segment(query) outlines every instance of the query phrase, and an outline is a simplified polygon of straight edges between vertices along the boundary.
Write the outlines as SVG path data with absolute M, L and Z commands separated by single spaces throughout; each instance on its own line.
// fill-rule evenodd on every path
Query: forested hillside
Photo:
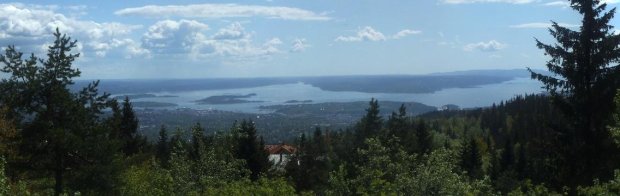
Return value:
M 70 90 L 74 80 L 82 74 L 73 64 L 80 55 L 74 51 L 78 46 L 76 41 L 56 30 L 53 41 L 45 57 L 25 56 L 14 46 L 8 46 L 0 57 L 2 72 L 9 75 L 0 82 L 0 195 L 317 195 L 620 195 L 620 92 L 620 67 L 614 65 L 620 61 L 620 36 L 609 23 L 616 11 L 595 0 L 573 0 L 571 6 L 584 17 L 579 31 L 566 28 L 554 22 L 550 32 L 559 43 L 547 44 L 537 41 L 537 46 L 552 58 L 548 61 L 549 74 L 530 70 L 533 79 L 541 81 L 549 94 L 543 95 L 523 95 L 484 108 L 450 111 L 436 111 L 417 116 L 408 113 L 405 104 L 387 116 L 376 99 L 370 100 L 363 115 L 355 125 L 339 130 L 331 130 L 319 127 L 311 134 L 303 134 L 291 139 L 295 150 L 287 157 L 288 163 L 280 167 L 272 162 L 263 137 L 252 120 L 238 119 L 228 130 L 207 132 L 198 122 L 189 129 L 161 126 L 157 141 L 150 142 L 138 132 L 139 123 L 129 97 L 121 101 L 98 91 L 99 82 L 95 81 L 78 91 Z

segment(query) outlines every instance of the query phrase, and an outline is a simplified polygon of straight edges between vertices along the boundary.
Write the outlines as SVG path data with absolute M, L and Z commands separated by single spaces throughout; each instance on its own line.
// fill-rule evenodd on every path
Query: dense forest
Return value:
M 49 46 L 46 59 L 32 55 L 26 57 L 13 46 L 7 47 L 0 60 L 4 65 L 1 70 L 9 75 L 0 82 L 0 195 L 311 195 L 620 195 L 620 142 L 620 95 L 616 92 L 620 85 L 620 67 L 610 65 L 620 61 L 620 37 L 609 23 L 616 11 L 595 0 L 572 0 L 572 7 L 583 16 L 580 32 L 554 24 L 550 31 L 558 43 L 549 45 L 537 41 L 537 45 L 551 58 L 547 65 L 552 75 L 545 75 L 531 70 L 532 78 L 542 81 L 548 93 L 544 95 L 522 95 L 486 108 L 452 111 L 437 111 L 414 117 L 407 113 L 404 105 L 387 116 L 382 115 L 378 100 L 371 99 L 364 115 L 354 126 L 341 130 L 329 130 L 319 127 L 311 134 L 301 134 L 295 141 L 296 151 L 284 167 L 276 167 L 269 160 L 264 141 L 252 121 L 240 119 L 228 130 L 210 134 L 198 123 L 187 130 L 162 126 L 157 141 L 151 142 L 137 132 L 139 125 L 129 97 L 119 102 L 106 93 L 99 94 L 97 80 L 78 91 L 69 89 L 81 72 L 72 65 L 80 55 L 72 52 L 78 43 L 56 29 L 54 42 Z

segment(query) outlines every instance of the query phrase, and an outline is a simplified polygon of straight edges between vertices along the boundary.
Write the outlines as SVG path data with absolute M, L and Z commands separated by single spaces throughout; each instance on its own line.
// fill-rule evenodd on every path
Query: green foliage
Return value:
M 412 176 L 411 169 L 415 160 L 414 155 L 409 155 L 399 147 L 393 148 L 389 148 L 385 146 L 378 139 L 370 138 L 366 140 L 367 149 L 357 149 L 361 159 L 360 164 L 355 167 L 359 172 L 359 176 L 351 180 L 352 189 L 356 194 L 369 195 L 396 193 L 405 193 L 410 194 L 412 190 L 407 189 L 412 182 Z
M 175 183 L 170 171 L 157 166 L 154 161 L 151 161 L 142 165 L 132 166 L 125 171 L 121 176 L 123 183 L 120 191 L 121 195 L 133 196 L 146 195 L 161 196 L 170 195 L 174 195 L 177 193 L 174 188 L 173 184 Z
M 156 148 L 156 158 L 158 159 L 159 163 L 162 167 L 167 168 L 169 167 L 170 151 L 170 141 L 169 141 L 167 129 L 162 125 L 159 133 L 159 137 L 157 141 Z
M 614 178 L 609 181 L 605 183 L 601 183 L 597 180 L 594 181 L 594 185 L 587 187 L 578 187 L 577 190 L 578 195 L 616 195 L 620 194 L 620 170 L 615 170 L 614 173 Z
M 306 143 L 305 135 L 302 135 L 298 145 L 297 152 L 291 157 L 289 162 L 286 166 L 286 175 L 292 178 L 298 191 L 306 191 L 311 190 L 317 193 L 323 193 L 327 187 L 327 183 L 329 179 L 329 173 L 332 169 L 332 161 L 330 155 L 329 148 L 320 128 L 317 127 L 312 137 L 308 139 L 310 141 Z
M 356 174 L 349 173 L 343 164 L 335 171 L 330 174 L 330 188 L 326 193 L 334 195 L 348 195 L 352 194 L 363 195 L 391 195 L 395 194 L 414 195 L 439 195 L 454 194 L 458 195 L 469 194 L 481 194 L 485 195 L 492 194 L 493 190 L 488 179 L 470 181 L 465 177 L 458 173 L 456 154 L 449 150 L 443 149 L 438 149 L 418 159 L 413 155 L 406 153 L 401 147 L 395 146 L 386 147 L 386 143 L 392 145 L 398 143 L 393 140 L 389 141 L 384 144 L 379 140 L 371 138 L 366 141 L 368 149 L 358 149 L 360 160 L 359 164 L 354 166 Z
M 3 157 L 0 156 L 0 195 L 8 195 L 9 189 L 8 180 L 5 174 L 5 165 L 6 163 Z
M 552 58 L 545 64 L 552 75 L 547 75 L 536 73 L 531 70 L 532 78 L 541 81 L 553 99 L 553 103 L 569 121 L 568 127 L 554 129 L 560 136 L 560 142 L 554 145 L 560 147 L 559 151 L 566 164 L 557 165 L 560 167 L 559 178 L 561 184 L 568 184 L 571 188 L 588 183 L 597 176 L 607 176 L 613 170 L 613 162 L 618 161 L 620 152 L 617 146 L 613 145 L 607 127 L 614 108 L 610 107 L 613 103 L 616 90 L 620 85 L 619 81 L 620 66 L 616 65 L 620 58 L 620 35 L 614 33 L 614 27 L 609 24 L 615 13 L 615 8 L 607 10 L 607 4 L 598 0 L 571 0 L 571 7 L 582 15 L 582 24 L 578 31 L 562 26 L 554 22 L 549 33 L 557 40 L 557 44 L 549 45 L 536 40 L 538 47 L 544 50 L 546 55 Z
M 577 10 L 584 15 L 584 27 L 579 33 L 554 24 L 552 34 L 561 41 L 573 43 L 561 48 L 538 43 L 553 58 L 549 63 L 549 69 L 563 78 L 555 78 L 533 73 L 534 78 L 541 80 L 551 92 L 551 98 L 539 95 L 520 97 L 486 108 L 463 111 L 435 112 L 418 118 L 408 117 L 403 104 L 385 123 L 380 115 L 378 100 L 372 99 L 364 117 L 351 129 L 335 132 L 322 131 L 319 127 L 310 138 L 303 134 L 297 145 L 297 152 L 288 163 L 284 180 L 279 173 L 268 171 L 271 167 L 262 137 L 258 135 L 254 121 L 244 121 L 234 125 L 229 132 L 219 132 L 209 135 L 198 123 L 188 131 L 180 129 L 169 139 L 167 130 L 162 126 L 156 148 L 152 149 L 137 131 L 139 123 L 128 98 L 121 104 L 107 98 L 108 94 L 99 95 L 96 81 L 76 93 L 69 90 L 73 78 L 79 76 L 79 70 L 72 68 L 72 63 L 79 55 L 70 53 L 77 43 L 56 31 L 54 44 L 49 48 L 47 60 L 33 56 L 26 60 L 10 45 L 0 59 L 6 65 L 0 70 L 10 75 L 0 83 L 0 158 L 0 195 L 49 195 L 53 194 L 116 195 L 291 195 L 296 194 L 345 195 L 612 195 L 620 193 L 620 170 L 612 177 L 610 169 L 617 166 L 617 146 L 612 147 L 612 138 L 620 142 L 620 92 L 615 96 L 616 114 L 610 116 L 609 88 L 616 88 L 614 68 L 606 64 L 619 59 L 604 54 L 619 53 L 620 35 L 611 35 L 607 23 L 615 11 L 603 13 L 605 5 L 598 6 L 596 1 L 573 1 Z M 605 127 L 611 116 L 617 124 Z M 592 177 L 601 178 L 589 186 L 577 186 L 591 183 Z M 597 48 L 592 55 L 583 48 Z M 617 44 L 606 48 L 601 45 Z M 588 77 L 599 78 L 591 82 Z
M 122 151 L 127 155 L 133 155 L 143 150 L 146 143 L 146 138 L 138 133 L 138 121 L 137 117 L 134 112 L 132 105 L 128 97 L 125 97 L 121 111 L 119 126 L 119 138 L 123 144 L 123 148 Z
M 196 181 L 192 178 L 193 172 L 191 167 L 192 165 L 188 157 L 189 156 L 182 140 L 176 140 L 173 144 L 170 161 L 170 172 L 174 181 L 172 186 L 175 191 L 180 194 L 189 194 L 193 190 L 196 185 Z
M 557 196 L 562 195 L 555 192 L 549 190 L 549 189 L 542 185 L 533 185 L 531 181 L 527 180 L 519 187 L 508 193 L 507 195 L 512 196 L 548 196 L 552 195 Z
M 327 195 L 349 195 L 354 192 L 351 188 L 351 181 L 349 180 L 349 176 L 347 171 L 346 168 L 346 164 L 342 164 L 334 171 L 330 172 L 329 179 L 329 189 L 326 191 Z
M 206 146 L 205 141 L 204 130 L 199 123 L 198 123 L 191 128 L 191 147 L 189 155 L 192 160 L 196 162 L 203 159 L 206 154 Z
M 119 168 L 115 166 L 115 154 L 118 150 L 117 141 L 109 137 L 111 132 L 102 113 L 110 105 L 109 94 L 99 95 L 97 88 L 99 82 L 94 82 L 77 92 L 71 92 L 68 86 L 73 84 L 73 78 L 80 76 L 80 71 L 72 67 L 73 63 L 80 55 L 71 53 L 72 49 L 77 47 L 77 42 L 56 30 L 54 34 L 55 39 L 52 45 L 48 47 L 46 59 L 36 57 L 32 55 L 27 59 L 22 59 L 22 53 L 17 51 L 14 46 L 7 47 L 4 55 L 0 55 L 0 60 L 4 65 L 0 71 L 7 73 L 9 77 L 0 81 L 0 102 L 8 107 L 10 118 L 18 122 L 19 135 L 22 139 L 20 143 L 20 153 L 23 157 L 17 165 L 23 165 L 27 168 L 46 172 L 33 172 L 28 174 L 37 177 L 54 177 L 55 184 L 54 188 L 55 194 L 63 193 L 66 185 L 71 189 L 77 189 L 104 193 L 113 190 L 115 183 L 114 175 L 118 173 Z M 27 116 L 31 120 L 24 120 Z
M 3 161 L 11 161 L 15 162 L 19 159 L 21 159 L 19 152 L 19 146 L 21 143 L 21 138 L 19 133 L 15 126 L 15 124 L 7 118 L 8 114 L 8 110 L 4 107 L 0 107 L 0 157 L 4 157 L 6 159 Z
M 608 127 L 610 134 L 614 141 L 616 145 L 620 146 L 620 90 L 618 90 L 614 99 L 614 102 L 615 110 L 612 116 L 613 116 L 613 121 L 614 123 Z
M 457 167 L 456 154 L 446 149 L 438 149 L 423 158 L 426 159 L 415 169 L 413 178 L 412 189 L 414 195 L 447 195 L 451 194 L 460 195 L 464 195 L 472 191 L 472 187 L 467 182 L 464 177 L 455 172 Z
M 268 155 L 264 148 L 264 144 L 262 138 L 258 139 L 256 132 L 256 128 L 254 122 L 243 120 L 237 128 L 238 130 L 239 136 L 237 139 L 237 144 L 235 153 L 235 157 L 239 159 L 245 160 L 247 167 L 251 173 L 250 178 L 255 181 L 271 167 L 271 164 L 268 158 Z
M 278 195 L 295 195 L 296 193 L 294 187 L 289 184 L 286 180 L 282 179 L 270 179 L 262 178 L 257 181 L 253 182 L 249 180 L 236 181 L 231 183 L 228 183 L 222 186 L 207 190 L 204 195 L 255 195 L 259 196 Z
M 366 139 L 374 137 L 378 135 L 383 123 L 383 119 L 380 115 L 378 100 L 372 98 L 370 102 L 369 101 L 369 106 L 366 110 L 366 115 L 357 123 L 356 128 L 356 136 L 355 141 L 356 146 L 363 146 Z
M 482 158 L 476 140 L 472 138 L 469 142 L 468 142 L 462 147 L 462 151 L 460 153 L 461 160 L 460 162 L 461 168 L 463 168 L 467 172 L 470 177 L 477 178 L 481 177 L 483 173 L 482 168 Z
M 418 152 L 423 153 L 427 153 L 431 151 L 433 146 L 433 139 L 432 134 L 429 129 L 424 120 L 420 120 L 417 124 L 415 135 L 417 139 L 418 148 Z

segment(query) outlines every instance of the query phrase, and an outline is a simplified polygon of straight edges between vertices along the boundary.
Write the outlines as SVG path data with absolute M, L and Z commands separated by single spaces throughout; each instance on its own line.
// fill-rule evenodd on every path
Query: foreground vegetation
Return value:
M 620 193 L 620 124 L 620 95 L 616 95 L 620 79 L 620 68 L 608 65 L 620 61 L 620 36 L 611 32 L 614 27 L 607 25 L 616 10 L 605 12 L 607 6 L 595 0 L 572 0 L 573 8 L 583 15 L 583 26 L 579 32 L 553 24 L 552 34 L 560 43 L 553 45 L 537 44 L 553 59 L 548 62 L 548 69 L 556 75 L 549 76 L 532 72 L 533 78 L 543 82 L 550 96 L 535 95 L 523 96 L 484 109 L 436 112 L 413 118 L 407 114 L 404 105 L 389 116 L 381 116 L 378 100 L 371 100 L 364 116 L 352 127 L 339 131 L 317 129 L 309 136 L 302 134 L 296 141 L 297 150 L 285 167 L 272 166 L 264 147 L 264 141 L 253 122 L 244 120 L 236 123 L 227 131 L 207 135 L 199 123 L 188 130 L 160 128 L 158 142 L 150 143 L 136 131 L 139 125 L 128 97 L 121 104 L 106 93 L 99 95 L 96 81 L 79 91 L 70 91 L 69 87 L 81 73 L 71 65 L 79 55 L 70 53 L 77 43 L 56 30 L 54 43 L 48 49 L 47 59 L 32 56 L 25 58 L 10 45 L 0 59 L 4 66 L 1 71 L 11 75 L 0 83 L 0 195 L 244 195 L 280 195 L 309 194 L 332 195 L 612 195 Z

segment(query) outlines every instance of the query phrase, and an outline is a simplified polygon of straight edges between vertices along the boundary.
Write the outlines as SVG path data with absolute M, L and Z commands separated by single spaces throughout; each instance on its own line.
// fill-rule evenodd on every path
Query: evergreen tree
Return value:
M 297 190 L 307 190 L 309 186 L 308 179 L 304 177 L 307 170 L 303 167 L 306 165 L 301 162 L 305 159 L 306 153 L 306 146 L 307 146 L 305 134 L 303 132 L 298 140 L 297 138 L 297 151 L 291 157 L 289 163 L 285 165 L 286 176 L 290 178 L 293 182 Z
M 514 146 L 511 140 L 509 138 L 505 143 L 504 149 L 503 149 L 501 158 L 500 162 L 502 170 L 512 170 L 515 162 L 514 147 Z
M 489 164 L 490 164 L 488 172 L 487 172 L 492 181 L 496 181 L 499 176 L 501 171 L 501 168 L 499 158 L 497 155 L 498 153 L 493 149 L 489 152 L 491 153 L 490 156 Z
M 10 76 L 0 82 L 0 103 L 4 104 L 9 107 L 11 118 L 19 122 L 20 135 L 23 139 L 21 151 L 27 161 L 22 164 L 28 168 L 39 169 L 34 175 L 44 175 L 52 173 L 54 180 L 54 194 L 59 195 L 64 192 L 66 185 L 85 190 L 99 191 L 103 193 L 111 190 L 115 182 L 112 177 L 119 169 L 113 166 L 114 154 L 118 151 L 113 138 L 109 138 L 110 132 L 105 124 L 106 120 L 101 115 L 104 109 L 109 105 L 108 94 L 98 95 L 98 81 L 91 83 L 78 92 L 69 91 L 69 86 L 73 84 L 73 78 L 80 76 L 80 71 L 72 67 L 73 63 L 80 55 L 70 52 L 77 46 L 77 42 L 62 34 L 56 29 L 54 42 L 48 47 L 46 59 L 38 58 L 33 54 L 27 59 L 22 59 L 23 53 L 16 51 L 14 46 L 7 47 L 4 55 L 0 55 L 0 61 L 5 65 L 0 70 Z M 99 173 L 99 177 L 94 178 L 95 173 Z M 28 116 L 28 121 L 22 121 Z
M 127 155 L 132 155 L 138 153 L 143 145 L 145 145 L 145 140 L 142 136 L 137 133 L 138 129 L 138 121 L 137 117 L 134 112 L 133 108 L 128 97 L 126 96 L 123 102 L 123 106 L 121 112 L 121 119 L 119 127 L 120 129 L 120 138 L 123 143 L 123 152 Z
M 611 116 L 613 109 L 612 105 L 615 92 L 620 86 L 620 67 L 615 65 L 620 59 L 620 35 L 615 33 L 613 26 L 609 24 L 615 13 L 615 8 L 607 11 L 607 5 L 598 0 L 570 0 L 571 7 L 582 15 L 582 22 L 579 32 L 560 25 L 554 21 L 550 33 L 559 43 L 552 45 L 543 43 L 537 40 L 537 46 L 552 58 L 545 64 L 553 75 L 546 75 L 530 70 L 533 78 L 542 82 L 553 98 L 553 102 L 571 122 L 570 127 L 565 129 L 557 130 L 562 137 L 561 143 L 556 145 L 563 148 L 563 158 L 566 163 L 563 167 L 563 172 L 559 178 L 567 180 L 571 187 L 581 184 L 588 183 L 596 176 L 603 176 L 610 177 L 612 166 L 612 161 L 617 161 L 618 153 L 617 147 L 610 142 L 609 133 L 606 128 Z
M 528 161 L 525 154 L 525 147 L 524 145 L 520 144 L 518 149 L 517 152 L 517 158 L 515 166 L 515 171 L 516 171 L 518 175 L 520 180 L 522 179 L 526 176 L 527 162 Z
M 171 142 L 172 146 L 170 162 L 170 171 L 173 181 L 173 190 L 175 190 L 177 194 L 182 195 L 187 195 L 195 189 L 196 179 L 193 178 L 192 165 L 189 159 L 188 160 L 188 155 L 185 142 L 181 139 L 181 132 L 177 131 L 173 137 L 174 138 Z
M 156 155 L 156 156 L 159 161 L 160 165 L 161 165 L 165 168 L 168 168 L 169 164 L 170 154 L 170 144 L 166 127 L 163 124 L 160 129 L 159 134 L 156 150 L 157 150 Z
M 416 135 L 418 147 L 418 152 L 423 153 L 429 153 L 432 148 L 433 143 L 432 139 L 432 134 L 429 130 L 429 129 L 424 120 L 420 120 L 417 124 L 415 135 Z
M 247 168 L 249 169 L 251 173 L 250 176 L 251 180 L 255 181 L 259 179 L 259 177 L 269 169 L 271 165 L 268 158 L 268 155 L 264 148 L 264 144 L 257 137 L 256 128 L 254 122 L 250 121 L 243 120 L 239 126 L 240 137 L 238 138 L 237 143 L 236 158 L 245 160 Z
M 299 142 L 297 151 L 289 163 L 286 167 L 288 176 L 292 177 L 296 187 L 300 191 L 305 191 L 312 190 L 316 193 L 321 193 L 325 192 L 329 178 L 329 173 L 332 167 L 327 144 L 320 128 L 317 127 L 309 142 L 306 143 L 305 134 L 303 134 Z
M 191 150 L 189 154 L 191 159 L 194 161 L 200 161 L 202 158 L 202 156 L 205 156 L 206 147 L 205 143 L 204 128 L 199 124 L 201 123 L 197 123 L 191 128 L 192 134 L 191 141 L 192 143 Z
M 19 151 L 19 146 L 22 141 L 19 133 L 16 128 L 15 123 L 8 119 L 7 118 L 8 114 L 8 110 L 4 108 L 0 108 L 0 157 L 4 157 L 6 162 L 6 168 L 10 168 L 9 164 L 14 163 L 12 164 L 19 163 L 21 158 Z M 11 172 L 11 170 L 7 169 L 7 176 L 15 176 L 15 171 Z
M 395 136 L 403 140 L 406 139 L 407 131 L 407 124 L 406 119 L 407 121 L 406 114 L 407 116 L 406 109 L 406 108 L 404 104 L 402 104 L 399 109 L 398 113 L 394 112 L 392 112 L 392 113 L 388 119 L 387 123 L 387 127 L 391 135 Z M 386 139 L 388 138 L 383 138 Z
M 360 121 L 357 125 L 356 134 L 356 146 L 361 147 L 359 146 L 364 146 L 364 141 L 368 138 L 374 137 L 378 135 L 383 123 L 383 119 L 380 115 L 378 100 L 372 98 L 369 104 L 369 108 L 366 109 L 367 113 Z
M 462 168 L 466 171 L 467 171 L 469 176 L 474 178 L 478 178 L 482 176 L 482 158 L 476 141 L 473 137 L 466 145 L 464 145 L 460 155 L 461 157 L 461 168 Z
M 109 108 L 110 106 L 112 112 L 112 116 L 109 118 L 107 123 L 109 127 L 110 131 L 110 134 L 109 132 L 111 138 L 120 139 L 121 137 L 121 124 L 122 118 L 123 116 L 121 107 L 118 102 L 118 101 L 114 99 L 109 101 Z

